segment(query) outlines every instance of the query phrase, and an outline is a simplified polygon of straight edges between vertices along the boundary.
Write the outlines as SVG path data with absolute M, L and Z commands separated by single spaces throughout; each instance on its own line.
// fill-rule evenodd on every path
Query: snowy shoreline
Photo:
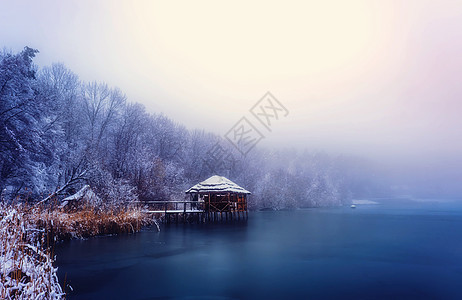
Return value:
M 371 201 L 372 200 L 360 199 L 354 199 L 356 200 L 352 200 L 352 204 L 355 205 L 375 205 L 379 204 L 379 202 Z

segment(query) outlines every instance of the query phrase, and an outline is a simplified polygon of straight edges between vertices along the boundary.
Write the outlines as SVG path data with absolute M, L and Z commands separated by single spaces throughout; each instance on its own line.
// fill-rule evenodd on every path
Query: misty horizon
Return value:
M 142 1 L 131 4 L 106 1 L 90 4 L 84 1 L 63 3 L 53 1 L 41 2 L 7 2 L 0 15 L 0 22 L 13 29 L 0 33 L 3 46 L 15 53 L 27 46 L 40 50 L 33 62 L 41 68 L 60 61 L 86 82 L 106 82 L 109 86 L 120 88 L 130 102 L 143 104 L 149 113 L 161 113 L 190 129 L 202 129 L 223 137 L 243 115 L 258 126 L 258 121 L 248 111 L 269 90 L 289 111 L 288 116 L 277 121 L 270 133 L 261 128 L 264 137 L 256 147 L 281 150 L 294 148 L 301 152 L 308 151 L 364 158 L 379 166 L 397 180 L 432 183 L 462 194 L 458 184 L 462 179 L 462 122 L 460 117 L 462 89 L 458 81 L 462 74 L 461 38 L 462 8 L 457 2 L 447 1 L 436 4 L 429 1 L 407 3 L 354 1 L 347 4 L 341 2 L 273 4 L 255 2 L 249 5 L 239 2 L 222 6 L 212 3 L 174 5 Z M 38 14 L 34 12 L 44 5 L 50 8 Z M 253 22 L 257 16 L 268 16 L 260 22 Z M 16 17 L 20 12 L 24 18 Z

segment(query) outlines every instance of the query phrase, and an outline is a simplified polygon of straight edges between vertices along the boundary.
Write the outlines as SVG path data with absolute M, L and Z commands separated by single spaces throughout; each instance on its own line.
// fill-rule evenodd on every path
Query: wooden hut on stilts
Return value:
M 195 185 L 185 192 L 190 195 L 191 201 L 197 202 L 197 206 L 199 210 L 203 210 L 206 221 L 210 221 L 214 222 L 218 221 L 239 220 L 247 220 L 248 216 L 247 201 L 247 196 L 251 193 L 225 177 L 215 175 Z

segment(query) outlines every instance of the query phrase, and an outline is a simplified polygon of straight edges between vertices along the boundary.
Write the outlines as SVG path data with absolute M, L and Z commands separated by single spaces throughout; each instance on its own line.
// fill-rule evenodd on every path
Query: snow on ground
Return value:
M 94 205 L 98 205 L 102 202 L 100 198 L 96 195 L 90 187 L 89 185 L 86 185 L 76 193 L 62 200 L 62 204 L 61 205 L 62 207 L 66 206 L 69 202 L 78 201 L 85 201 L 90 204 Z
M 355 199 L 357 200 L 352 200 L 352 204 L 357 205 L 372 205 L 379 204 L 379 203 L 374 201 L 363 199 Z

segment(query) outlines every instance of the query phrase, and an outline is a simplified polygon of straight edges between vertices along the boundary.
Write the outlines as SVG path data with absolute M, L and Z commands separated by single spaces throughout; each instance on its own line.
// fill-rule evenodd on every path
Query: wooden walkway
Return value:
M 169 223 L 173 222 L 177 223 L 181 222 L 186 223 L 196 223 L 218 222 L 247 220 L 248 216 L 247 210 L 239 209 L 227 203 L 225 204 L 226 209 L 216 211 L 215 206 L 211 206 L 210 205 L 208 211 L 203 202 L 193 201 L 135 201 L 137 205 L 141 206 L 144 213 L 151 214 L 159 218 L 165 223 Z M 213 211 L 209 209 L 212 207 Z

